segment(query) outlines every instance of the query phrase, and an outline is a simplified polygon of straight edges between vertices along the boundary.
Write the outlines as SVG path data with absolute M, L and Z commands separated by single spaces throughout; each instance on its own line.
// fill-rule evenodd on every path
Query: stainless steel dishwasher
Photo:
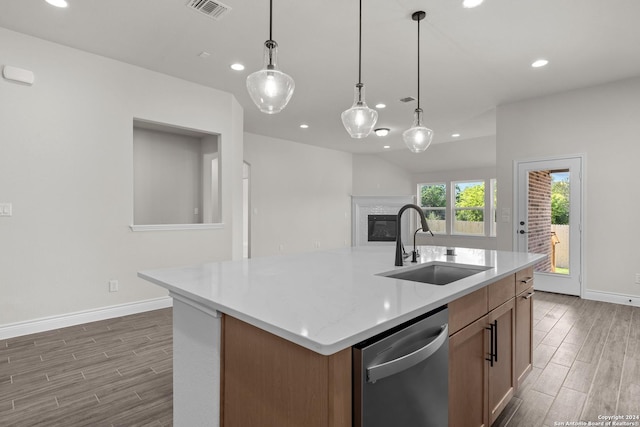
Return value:
M 354 394 L 354 427 L 442 427 L 448 425 L 448 309 L 444 306 L 356 345 L 353 352 Z

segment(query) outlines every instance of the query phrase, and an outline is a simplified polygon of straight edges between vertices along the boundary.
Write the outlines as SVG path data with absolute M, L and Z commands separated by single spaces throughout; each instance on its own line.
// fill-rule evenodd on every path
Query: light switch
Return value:
M 12 204 L 10 203 L 0 203 L 0 216 L 7 217 L 13 216 L 12 215 Z
M 501 216 L 502 220 L 502 222 L 510 222 L 511 220 L 511 209 L 508 207 L 503 207 L 501 211 L 502 212 Z

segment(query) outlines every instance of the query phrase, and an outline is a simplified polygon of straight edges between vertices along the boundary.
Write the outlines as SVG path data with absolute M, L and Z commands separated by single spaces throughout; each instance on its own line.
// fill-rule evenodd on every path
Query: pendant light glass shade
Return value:
M 420 21 L 425 18 L 426 14 L 424 11 L 417 11 L 412 14 L 412 19 L 418 23 L 417 64 L 417 83 L 418 90 L 417 103 L 417 107 L 414 112 L 414 117 L 413 126 L 409 129 L 403 132 L 403 139 L 408 148 L 414 153 L 419 153 L 424 151 L 428 148 L 432 141 L 433 135 L 433 131 L 423 125 L 423 111 L 420 107 Z
M 272 34 L 273 0 L 269 0 L 269 39 L 265 42 L 264 57 L 264 68 L 249 75 L 246 81 L 247 89 L 252 100 L 261 111 L 268 114 L 277 114 L 285 108 L 292 96 L 295 88 L 294 80 L 288 75 L 284 73 L 277 68 L 277 51 L 278 45 L 273 39 Z
M 277 42 L 269 40 L 265 43 L 264 64 L 264 68 L 249 75 L 246 81 L 247 89 L 252 100 L 261 111 L 268 114 L 273 114 L 278 113 L 285 108 L 292 96 L 295 88 L 295 82 L 290 76 L 284 73 L 277 68 Z
M 345 128 L 352 138 L 363 138 L 369 136 L 377 121 L 378 115 L 377 111 L 368 107 L 364 99 L 364 85 L 361 83 L 357 83 L 355 87 L 354 102 L 351 108 L 344 111 L 341 115 L 342 121 Z
M 378 112 L 368 107 L 365 101 L 365 96 L 364 85 L 361 80 L 361 71 L 362 19 L 362 0 L 359 0 L 359 21 L 358 72 L 358 83 L 355 85 L 354 100 L 352 107 L 344 111 L 341 115 L 342 122 L 345 128 L 352 138 L 364 138 L 368 136 L 375 126 L 378 116 Z
M 414 153 L 419 153 L 424 151 L 428 148 L 432 141 L 433 135 L 433 131 L 423 125 L 422 119 L 423 111 L 419 108 L 414 111 L 414 119 L 413 126 L 409 129 L 403 132 L 403 139 L 408 148 Z

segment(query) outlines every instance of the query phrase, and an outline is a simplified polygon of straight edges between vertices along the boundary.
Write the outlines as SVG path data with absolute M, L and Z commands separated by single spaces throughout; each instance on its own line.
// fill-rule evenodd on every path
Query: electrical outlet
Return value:
M 12 215 L 12 204 L 10 203 L 0 203 L 0 216 L 11 217 Z
M 636 284 L 640 284 L 640 273 L 636 273 L 635 278 L 635 282 Z
M 118 280 L 110 280 L 109 283 L 109 292 L 117 292 L 119 289 L 119 285 Z

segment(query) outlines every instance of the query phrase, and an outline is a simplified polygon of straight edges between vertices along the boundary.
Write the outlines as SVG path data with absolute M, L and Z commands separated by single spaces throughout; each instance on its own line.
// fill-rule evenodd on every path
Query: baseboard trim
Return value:
M 592 300 L 613 303 L 632 306 L 640 307 L 640 296 L 634 295 L 616 294 L 607 292 L 599 291 L 594 291 L 586 290 L 581 298 Z
M 171 297 L 167 296 L 159 298 L 117 305 L 78 312 L 65 314 L 10 324 L 0 325 L 0 339 L 5 339 L 72 326 L 80 324 L 103 320 L 164 308 L 171 307 L 173 301 Z

